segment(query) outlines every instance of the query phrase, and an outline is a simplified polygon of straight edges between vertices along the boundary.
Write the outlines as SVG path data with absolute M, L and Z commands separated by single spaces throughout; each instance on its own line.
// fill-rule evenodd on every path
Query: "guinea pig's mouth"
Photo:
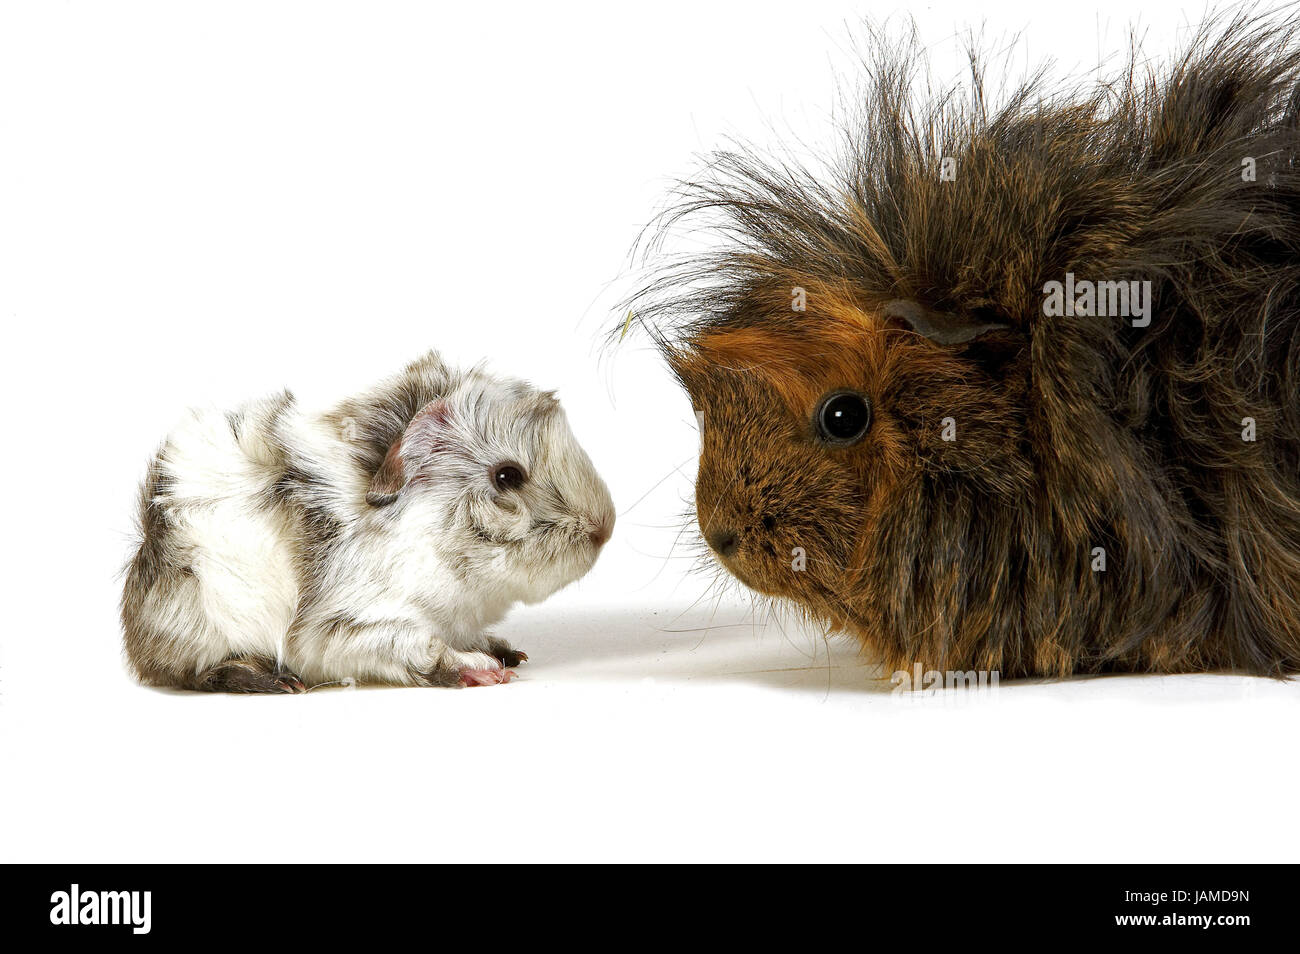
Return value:
M 791 595 L 769 586 L 747 574 L 742 570 L 723 564 L 729 573 L 746 587 L 764 596 L 786 598 Z
M 718 565 L 744 586 L 762 596 L 782 600 L 790 600 L 813 611 L 824 618 L 843 621 L 857 621 L 855 612 L 842 593 L 805 572 L 797 573 L 789 566 L 773 558 L 756 569 L 748 560 L 724 557 L 714 551 L 713 555 Z
M 803 545 L 795 544 L 792 539 L 773 536 L 767 519 L 763 519 L 755 526 L 740 530 L 701 523 L 702 533 L 714 559 L 725 571 L 746 587 L 764 596 L 815 604 L 841 616 L 844 597 L 827 583 L 824 573 L 810 572 L 812 563 L 824 571 L 827 560 L 823 557 L 809 556 Z
M 714 531 L 704 533 L 705 539 L 716 562 L 732 576 L 747 587 L 768 596 L 782 597 L 789 595 L 769 582 L 774 575 L 768 567 L 755 568 L 750 565 L 754 559 L 742 546 L 737 534 L 729 531 Z

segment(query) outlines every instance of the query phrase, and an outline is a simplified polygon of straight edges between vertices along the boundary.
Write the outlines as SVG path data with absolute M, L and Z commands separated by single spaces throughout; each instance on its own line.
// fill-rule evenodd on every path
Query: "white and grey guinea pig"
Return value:
M 478 370 L 454 371 L 431 352 L 385 383 L 322 414 L 306 413 L 288 392 L 229 411 L 196 411 L 166 439 L 149 468 L 140 502 L 141 542 L 127 570 L 121 608 L 127 657 L 140 680 L 151 685 L 210 691 L 287 692 L 338 681 L 421 686 L 485 685 L 505 682 L 525 655 L 485 632 L 517 602 L 536 603 L 587 573 L 611 533 L 615 516 L 609 491 L 573 435 L 555 395 Z

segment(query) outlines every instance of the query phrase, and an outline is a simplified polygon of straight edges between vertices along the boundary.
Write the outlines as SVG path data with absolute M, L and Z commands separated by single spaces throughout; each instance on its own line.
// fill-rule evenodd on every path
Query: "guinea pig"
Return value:
M 1209 24 L 1170 67 L 1130 67 L 1092 89 L 1053 91 L 1034 78 L 994 109 L 974 73 L 973 90 L 929 102 L 911 91 L 918 50 L 868 55 L 865 104 L 847 131 L 845 155 L 815 167 L 723 152 L 659 224 L 717 230 L 707 250 L 660 263 L 630 303 L 691 399 L 703 432 L 694 501 L 700 532 L 721 567 L 759 594 L 787 601 L 826 628 L 854 635 L 889 668 L 1000 672 L 1005 678 L 1119 671 L 1289 673 L 1300 671 L 1300 60 L 1293 18 Z
M 506 683 L 526 655 L 486 632 L 517 602 L 535 603 L 586 574 L 611 534 L 615 517 L 609 490 L 574 437 L 554 394 L 476 370 L 455 371 L 430 352 L 390 380 L 321 414 L 305 412 L 288 391 L 229 412 L 196 411 L 166 439 L 148 470 L 140 498 L 141 541 L 128 567 L 121 606 L 126 656 L 145 684 L 191 690 L 281 693 L 334 682 L 422 686 L 470 686 Z

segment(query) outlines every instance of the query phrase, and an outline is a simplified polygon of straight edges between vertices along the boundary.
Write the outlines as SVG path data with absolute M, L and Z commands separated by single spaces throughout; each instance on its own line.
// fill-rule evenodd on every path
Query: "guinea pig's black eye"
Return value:
M 495 489 L 501 492 L 515 490 L 523 486 L 527 479 L 527 475 L 521 466 L 512 462 L 506 462 L 496 465 L 491 472 L 491 480 Z
M 856 443 L 864 436 L 870 424 L 871 416 L 870 405 L 866 396 L 850 391 L 839 391 L 826 396 L 822 401 L 816 413 L 816 424 L 819 436 L 827 443 L 845 445 Z

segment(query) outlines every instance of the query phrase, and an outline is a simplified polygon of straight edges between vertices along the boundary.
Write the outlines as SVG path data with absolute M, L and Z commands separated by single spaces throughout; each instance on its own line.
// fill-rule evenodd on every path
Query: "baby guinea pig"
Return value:
M 1292 14 L 1281 25 L 1241 18 L 1207 27 L 1169 69 L 1147 74 L 1142 61 L 1082 94 L 1026 84 L 995 111 L 984 96 L 959 93 L 929 104 L 908 91 L 918 51 L 883 52 L 870 62 L 861 125 L 849 130 L 848 150 L 829 171 L 755 159 L 752 153 L 719 155 L 668 220 L 718 228 L 715 248 L 660 270 L 631 304 L 689 395 L 702 429 L 695 505 L 702 537 L 725 570 L 761 594 L 785 600 L 825 627 L 855 635 L 889 670 L 998 671 L 1004 678 L 1118 671 L 1185 672 L 1228 670 L 1278 676 L 1300 669 L 1300 21 Z
M 615 516 L 609 490 L 572 434 L 557 398 L 521 381 L 450 369 L 432 351 L 385 383 L 322 414 L 306 413 L 287 392 L 229 411 L 194 412 L 164 443 L 149 468 L 140 502 L 141 543 L 128 567 L 121 607 L 126 654 L 139 679 L 150 685 L 207 691 L 290 692 L 337 681 L 414 686 L 470 686 L 503 683 L 526 656 L 487 632 L 516 602 L 538 602 L 587 573 L 612 532 Z

